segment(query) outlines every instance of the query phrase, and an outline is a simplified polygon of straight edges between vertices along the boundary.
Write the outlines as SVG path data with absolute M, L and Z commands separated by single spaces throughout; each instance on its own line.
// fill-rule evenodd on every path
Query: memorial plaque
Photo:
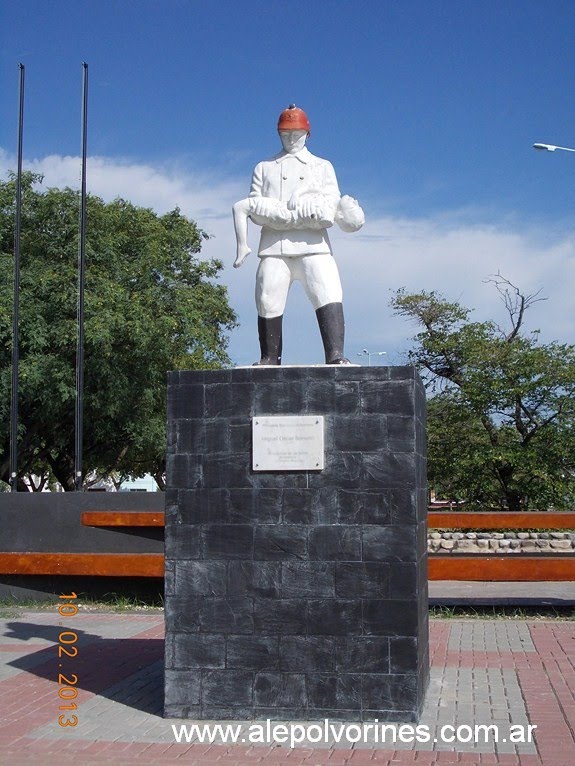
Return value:
M 253 448 L 252 455 L 254 471 L 299 471 L 320 470 L 324 469 L 324 416 L 267 416 L 253 418 L 252 422 Z

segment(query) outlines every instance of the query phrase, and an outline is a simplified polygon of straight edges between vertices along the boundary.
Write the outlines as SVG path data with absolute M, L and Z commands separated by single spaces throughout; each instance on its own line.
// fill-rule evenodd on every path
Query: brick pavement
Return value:
M 0 764 L 15 766 L 26 764 L 94 766 L 105 763 L 117 766 L 158 763 L 239 766 L 256 763 L 316 766 L 416 764 L 504 764 L 524 766 L 573 766 L 575 762 L 575 622 L 547 621 L 432 620 L 431 627 L 431 681 L 420 725 L 429 727 L 431 742 L 381 742 L 372 728 L 366 742 L 336 742 L 341 722 L 334 721 L 328 742 L 317 743 L 318 728 L 309 730 L 310 739 L 293 748 L 249 743 L 248 722 L 239 731 L 237 744 L 223 744 L 220 737 L 210 744 L 194 738 L 177 744 L 172 728 L 193 722 L 161 717 L 163 689 L 163 615 L 159 613 L 110 613 L 80 612 L 72 618 L 63 618 L 55 611 L 27 612 L 17 610 L 0 618 Z M 449 743 L 436 742 L 443 726 L 463 726 L 462 733 L 468 736 L 474 724 L 499 726 L 499 741 Z M 510 742 L 510 727 L 536 725 L 533 742 Z M 57 693 L 68 684 L 57 675 L 61 672 L 79 692 L 75 700 L 62 700 Z M 77 726 L 59 726 L 58 715 L 78 715 Z M 59 644 L 77 656 L 58 655 L 59 632 L 71 644 Z M 64 712 L 59 707 L 74 702 L 78 709 Z M 358 737 L 357 725 L 350 730 L 352 738 Z

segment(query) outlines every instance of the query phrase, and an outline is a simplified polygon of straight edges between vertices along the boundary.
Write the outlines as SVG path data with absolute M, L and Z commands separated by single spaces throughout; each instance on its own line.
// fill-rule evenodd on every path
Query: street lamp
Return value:
M 361 350 L 363 351 L 357 353 L 358 356 L 367 356 L 368 358 L 368 366 L 371 366 L 371 357 L 374 356 L 380 356 L 385 355 L 388 353 L 386 351 L 370 352 L 366 349 Z
M 575 149 L 566 147 L 552 145 L 540 143 L 534 143 L 533 148 L 540 151 L 546 151 L 553 152 L 557 150 L 562 150 L 570 152 L 575 152 Z

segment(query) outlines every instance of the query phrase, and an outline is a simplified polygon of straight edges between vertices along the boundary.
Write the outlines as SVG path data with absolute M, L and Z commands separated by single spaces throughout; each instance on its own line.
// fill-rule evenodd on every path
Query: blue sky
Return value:
M 337 233 L 332 238 L 343 281 L 349 357 L 364 348 L 388 351 L 386 361 L 399 362 L 414 328 L 392 315 L 387 303 L 393 288 L 434 289 L 477 309 L 478 318 L 506 319 L 493 289 L 482 281 L 498 270 L 530 293 L 540 288 L 549 300 L 533 307 L 529 326 L 542 328 L 544 338 L 572 342 L 575 332 L 572 292 L 575 279 L 575 153 L 537 153 L 530 147 L 535 140 L 575 147 L 575 4 L 570 0 L 481 0 L 291 0 L 226 0 L 23 0 L 3 4 L 0 14 L 0 176 L 15 165 L 19 61 L 26 66 L 25 166 L 44 172 L 47 185 L 79 184 L 81 61 L 90 65 L 89 189 L 106 198 L 123 196 L 161 212 L 177 205 L 212 235 L 202 254 L 225 261 L 222 277 L 242 324 L 229 340 L 233 362 L 246 365 L 257 357 L 253 284 L 257 260 L 253 255 L 240 270 L 232 270 L 233 238 L 229 206 L 247 192 L 253 164 L 279 149 L 275 127 L 279 111 L 293 101 L 306 110 L 312 123 L 311 151 L 334 162 L 341 190 L 358 198 L 368 215 L 365 228 L 354 236 Z M 296 285 L 286 311 L 285 363 L 321 362 L 321 348 L 312 309 Z M 255 226 L 249 238 L 256 245 Z

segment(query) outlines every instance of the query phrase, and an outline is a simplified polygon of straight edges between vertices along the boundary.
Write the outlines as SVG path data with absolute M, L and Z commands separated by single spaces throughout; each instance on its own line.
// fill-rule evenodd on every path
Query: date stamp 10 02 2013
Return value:
M 58 672 L 58 683 L 59 711 L 72 711 L 77 709 L 77 705 L 74 701 L 78 695 L 77 685 L 79 677 L 74 673 Z M 78 647 L 74 645 L 78 642 L 78 634 L 71 630 L 63 630 L 59 632 L 58 645 L 59 669 L 63 667 L 64 661 L 68 658 L 74 658 L 78 656 Z M 67 595 L 60 595 L 61 602 L 58 608 L 60 616 L 69 618 L 75 616 L 78 612 L 78 608 L 73 602 L 77 597 L 75 592 Z M 78 723 L 78 715 L 67 712 L 63 712 L 58 714 L 58 722 L 61 727 L 75 727 Z

